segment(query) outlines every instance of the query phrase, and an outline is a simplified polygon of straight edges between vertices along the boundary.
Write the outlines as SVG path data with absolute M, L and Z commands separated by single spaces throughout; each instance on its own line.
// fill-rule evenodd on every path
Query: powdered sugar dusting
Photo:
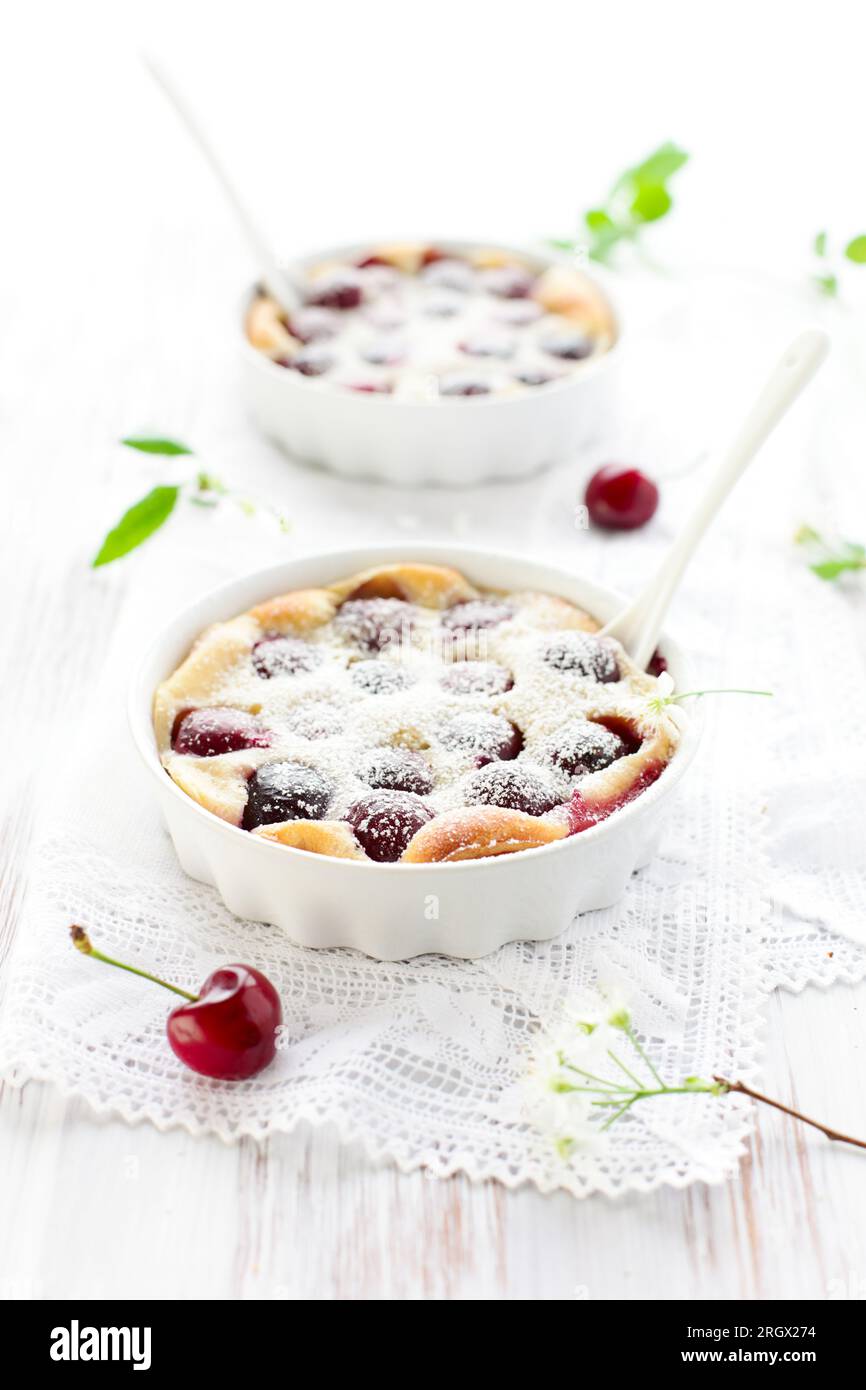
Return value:
M 269 747 L 250 756 L 254 767 L 287 761 L 316 770 L 328 788 L 327 806 L 319 813 L 333 820 L 346 819 L 351 808 L 373 792 L 419 796 L 432 816 L 467 806 L 511 805 L 542 817 L 567 801 L 571 789 L 585 773 L 595 773 L 617 741 L 615 735 L 584 720 L 640 715 L 643 729 L 651 721 L 645 697 L 655 689 L 655 679 L 637 671 L 617 644 L 605 644 L 579 630 L 581 614 L 564 601 L 530 593 L 507 596 L 489 595 L 477 600 L 479 617 L 496 615 L 498 621 L 468 634 L 481 659 L 466 662 L 465 632 L 453 630 L 456 609 L 438 611 L 387 597 L 346 601 L 333 620 L 305 634 L 308 660 L 269 664 L 265 678 L 250 649 L 229 662 L 215 685 L 211 674 L 206 703 L 252 712 L 269 736 Z M 619 679 L 594 680 L 592 661 L 551 665 L 548 651 L 556 643 L 587 653 L 602 651 L 605 675 L 612 659 Z M 557 739 L 579 737 L 585 727 L 588 741 L 584 763 L 572 773 L 551 754 Z M 497 770 L 479 778 L 486 763 Z M 217 772 L 221 756 L 208 760 Z M 564 627 L 551 628 L 555 616 Z

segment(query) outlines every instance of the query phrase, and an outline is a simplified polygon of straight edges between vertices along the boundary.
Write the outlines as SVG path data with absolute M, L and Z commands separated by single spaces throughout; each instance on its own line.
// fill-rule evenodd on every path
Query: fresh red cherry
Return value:
M 213 971 L 203 983 L 199 996 L 177 1006 L 168 1017 L 166 1029 L 171 1048 L 181 1061 L 199 1074 L 225 1080 L 243 1080 L 258 1074 L 273 1060 L 276 1052 L 277 1030 L 283 1020 L 280 999 L 273 985 L 260 971 L 243 964 L 230 964 Z
M 70 928 L 73 943 L 82 953 L 147 979 L 182 996 L 186 1001 L 173 1009 L 167 1019 L 166 1030 L 170 1046 L 179 1059 L 192 1070 L 202 1075 L 221 1080 L 245 1080 L 260 1073 L 274 1059 L 282 1016 L 280 999 L 272 983 L 255 968 L 240 963 L 221 966 L 209 975 L 196 996 L 149 973 L 104 955 L 93 947 L 87 934 L 79 925 Z
M 637 468 L 611 464 L 601 468 L 590 478 L 585 495 L 585 502 L 591 519 L 596 525 L 608 529 L 630 530 L 639 528 L 648 522 L 656 512 L 659 500 L 658 486 Z

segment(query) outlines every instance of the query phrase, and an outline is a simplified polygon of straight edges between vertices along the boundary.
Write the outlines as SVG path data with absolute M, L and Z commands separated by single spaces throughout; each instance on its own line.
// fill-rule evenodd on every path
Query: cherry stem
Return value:
M 80 925 L 74 925 L 69 928 L 73 943 L 77 949 L 88 956 L 146 979 L 167 989 L 183 997 L 191 1002 L 197 1002 L 199 997 L 161 979 L 145 971 L 107 956 L 94 948 L 86 931 Z
M 866 1140 L 860 1139 L 847 1135 L 803 1114 L 779 1101 L 760 1093 L 741 1081 L 730 1081 L 716 1075 L 713 1079 L 728 1092 L 733 1092 L 745 1095 L 756 1101 L 766 1104 L 801 1122 L 817 1129 L 832 1141 L 844 1143 L 866 1149 Z
M 717 688 L 713 689 L 699 690 L 678 693 L 668 697 L 672 703 L 686 698 L 695 698 L 711 694 L 728 693 L 772 697 L 774 693 L 770 691 L 736 688 Z

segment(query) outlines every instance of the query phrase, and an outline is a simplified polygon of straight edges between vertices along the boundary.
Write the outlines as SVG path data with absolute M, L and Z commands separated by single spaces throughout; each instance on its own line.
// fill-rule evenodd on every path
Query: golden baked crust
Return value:
M 566 818 L 550 820 L 517 811 L 487 806 L 443 813 L 416 832 L 402 856 L 402 861 L 408 863 L 452 862 L 513 853 L 525 849 L 536 848 L 563 838 L 569 833 Z
M 596 336 L 605 344 L 612 342 L 615 332 L 615 325 L 607 302 L 599 289 L 591 279 L 575 268 L 565 265 L 555 265 L 548 268 L 541 276 L 533 292 L 534 297 L 548 312 L 557 314 L 576 323 L 589 334 Z
M 479 591 L 473 586 L 455 569 L 427 564 L 410 564 L 402 563 L 375 567 L 354 575 L 331 586 L 329 591 L 339 603 L 351 599 L 382 598 L 396 598 L 428 608 L 441 609 L 478 596 Z
M 152 716 L 163 767 L 180 788 L 206 810 L 275 844 L 334 857 L 412 864 L 453 862 L 512 853 L 550 844 L 615 810 L 648 786 L 676 753 L 678 723 L 651 705 L 656 679 L 636 670 L 618 644 L 597 636 L 598 624 L 590 615 L 559 595 L 522 590 L 503 593 L 482 589 L 454 568 L 410 561 L 368 568 L 325 586 L 289 591 L 202 632 L 184 661 L 156 690 Z M 304 783 L 304 796 L 287 815 L 256 788 L 286 767 Z M 374 812 L 385 817 L 385 830 L 359 826 L 359 808 L 375 793 Z M 393 854 L 391 817 L 409 808 L 409 823 Z
M 342 821 L 290 821 L 275 824 L 259 826 L 252 831 L 253 835 L 291 847 L 329 856 L 364 860 L 365 856 L 348 825 Z

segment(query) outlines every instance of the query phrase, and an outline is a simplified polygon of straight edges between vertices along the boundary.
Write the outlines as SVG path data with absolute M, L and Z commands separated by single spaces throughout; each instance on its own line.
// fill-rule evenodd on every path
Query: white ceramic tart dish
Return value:
M 522 476 L 574 457 L 593 437 L 612 403 L 622 338 L 621 322 L 606 290 L 561 255 L 506 246 L 443 240 L 427 242 L 369 243 L 326 250 L 296 261 L 286 272 L 300 288 L 303 304 L 294 316 L 283 314 L 272 300 L 253 288 L 244 299 L 240 326 L 244 393 L 252 416 L 264 433 L 295 457 L 349 476 L 377 479 L 401 486 L 463 485 Z
M 381 959 L 401 959 L 429 951 L 476 958 L 511 940 L 552 938 L 579 912 L 612 904 L 656 848 L 666 804 L 690 759 L 698 731 L 678 710 L 652 708 L 655 678 L 635 670 L 620 647 L 593 633 L 622 603 L 616 595 L 551 567 L 511 555 L 446 545 L 403 545 L 310 556 L 224 585 L 175 619 L 150 650 L 132 685 L 130 713 L 133 735 L 153 780 L 180 862 L 191 877 L 215 885 L 228 908 L 242 918 L 268 921 L 304 945 L 354 947 Z M 688 678 L 676 646 L 665 638 L 661 648 L 676 683 Z

